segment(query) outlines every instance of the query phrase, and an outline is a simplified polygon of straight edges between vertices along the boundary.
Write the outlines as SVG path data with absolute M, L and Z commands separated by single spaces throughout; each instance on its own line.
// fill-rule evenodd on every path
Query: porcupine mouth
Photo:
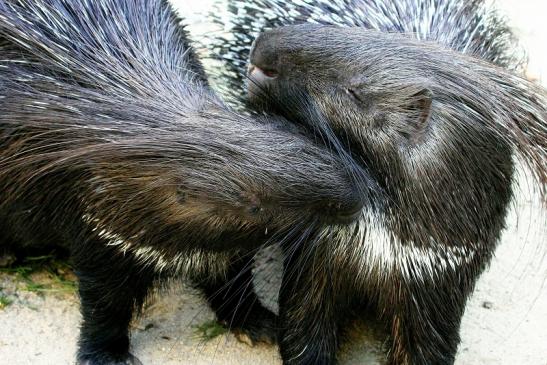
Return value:
M 278 74 L 276 70 L 270 69 L 263 69 L 253 64 L 250 64 L 248 68 L 248 74 L 259 82 L 263 81 L 267 81 L 268 79 L 272 79 L 276 78 Z
M 249 79 L 248 86 L 248 95 L 250 99 L 260 99 L 261 95 L 264 95 L 265 90 L 269 88 L 272 82 L 276 79 L 278 75 L 277 71 L 270 69 L 263 69 L 251 63 L 248 68 L 247 74 Z

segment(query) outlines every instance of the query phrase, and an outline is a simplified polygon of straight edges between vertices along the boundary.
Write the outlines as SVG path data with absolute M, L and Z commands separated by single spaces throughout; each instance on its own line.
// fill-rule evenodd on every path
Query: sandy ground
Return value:
M 518 199 L 509 219 L 509 224 L 490 269 L 482 276 L 475 292 L 469 303 L 463 320 L 462 339 L 456 363 L 460 365 L 498 364 L 503 365 L 547 365 L 547 261 L 546 257 L 547 223 L 546 215 L 537 206 L 537 196 L 524 195 Z M 171 290 L 157 294 L 156 299 L 145 311 L 144 317 L 135 323 L 132 332 L 133 351 L 146 365 L 165 364 L 254 364 L 280 364 L 276 347 L 265 345 L 251 347 L 238 341 L 231 334 L 221 335 L 208 341 L 202 339 L 197 328 L 215 318 L 200 296 L 180 283 L 172 286 Z M 73 364 L 80 318 L 78 299 L 74 294 L 49 293 L 40 295 L 23 289 L 24 285 L 14 275 L 0 274 L 0 293 L 14 302 L 0 310 L 0 364 L 26 365 L 31 364 Z M 530 74 L 546 83 L 547 58 L 545 33 L 541 27 L 546 11 L 543 1 L 516 1 L 504 0 L 498 4 L 510 17 L 529 52 L 531 61 Z M 382 333 L 366 323 L 356 325 L 353 338 L 344 346 L 341 364 L 382 364 L 384 356 L 381 349 L 384 338 Z M 279 281 L 279 262 L 275 260 L 258 268 L 257 286 L 261 288 L 266 301 L 274 307 L 275 288 Z M 207 6 L 208 1 L 190 2 L 192 10 L 200 10 Z M 269 262 L 268 257 L 278 257 L 278 252 L 265 252 L 263 262 Z M 177 3 L 184 5 L 185 1 L 181 0 Z

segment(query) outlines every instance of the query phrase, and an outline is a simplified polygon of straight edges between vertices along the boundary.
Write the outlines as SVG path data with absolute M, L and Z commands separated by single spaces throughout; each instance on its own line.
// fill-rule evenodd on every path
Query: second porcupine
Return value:
M 153 283 L 184 273 L 195 279 L 220 319 L 257 337 L 270 335 L 275 317 L 258 303 L 250 282 L 249 256 L 274 233 L 290 229 L 299 236 L 299 223 L 326 215 L 335 222 L 362 204 L 342 162 L 279 118 L 250 118 L 231 111 L 208 88 L 202 71 L 177 18 L 165 0 L 107 0 L 82 2 L 69 0 L 0 1 L 0 96 L 0 242 L 3 247 L 42 247 L 59 243 L 69 248 L 78 280 L 82 315 L 78 359 L 81 364 L 124 364 L 138 361 L 129 354 L 129 323 L 144 301 Z
M 243 86 L 247 81 L 245 76 L 251 44 L 261 31 L 279 26 L 303 23 L 326 24 L 373 29 L 385 32 L 404 33 L 415 39 L 435 41 L 459 52 L 476 56 L 510 70 L 522 71 L 526 63 L 526 58 L 513 33 L 502 17 L 482 0 L 409 0 L 399 1 L 377 0 L 253 0 L 249 1 L 235 0 L 215 0 L 215 13 L 209 14 L 208 20 L 223 30 L 222 34 L 211 32 L 196 39 L 202 49 L 207 50 L 207 56 L 220 62 L 221 66 L 208 71 L 210 77 L 217 81 L 215 87 L 228 97 L 228 101 L 239 106 L 247 101 L 246 92 Z
M 459 327 L 465 304 L 480 274 L 491 259 L 505 221 L 514 179 L 513 152 L 530 168 L 545 196 L 547 173 L 547 102 L 543 89 L 497 66 L 518 70 L 524 64 L 513 50 L 512 35 L 501 19 L 487 10 L 482 1 L 392 1 L 289 2 L 257 0 L 250 4 L 232 0 L 236 35 L 221 46 L 227 61 L 237 60 L 230 67 L 241 72 L 239 53 L 244 54 L 252 32 L 266 23 L 280 25 L 300 21 L 326 19 L 325 23 L 360 25 L 360 29 L 305 25 L 271 30 L 258 38 L 250 58 L 251 94 L 255 107 L 279 113 L 315 131 L 334 146 L 348 153 L 375 178 L 383 193 L 369 195 L 370 203 L 357 226 L 321 232 L 313 243 L 300 247 L 301 254 L 285 258 L 285 272 L 280 294 L 280 350 L 285 364 L 334 364 L 341 327 L 357 303 L 375 308 L 391 329 L 389 360 L 391 364 L 453 364 L 459 340 Z M 241 79 L 229 77 L 234 91 L 241 96 Z M 364 29 L 410 33 L 401 37 Z

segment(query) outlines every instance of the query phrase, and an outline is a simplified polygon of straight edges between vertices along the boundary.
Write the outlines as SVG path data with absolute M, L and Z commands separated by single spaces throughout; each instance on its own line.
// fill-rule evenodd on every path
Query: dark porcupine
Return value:
M 390 364 L 453 364 L 458 346 L 460 323 L 468 296 L 495 251 L 513 193 L 514 170 L 513 153 L 529 167 L 545 198 L 547 187 L 547 104 L 544 90 L 509 70 L 519 70 L 524 64 L 512 50 L 513 38 L 505 23 L 479 1 L 388 1 L 308 2 L 264 1 L 242 2 L 231 0 L 229 9 L 236 13 L 229 28 L 237 33 L 222 48 L 235 50 L 221 55 L 239 72 L 252 34 L 266 23 L 280 25 L 301 21 L 317 22 L 321 18 L 339 25 L 360 25 L 356 28 L 308 24 L 276 28 L 259 35 L 250 57 L 250 97 L 256 109 L 276 112 L 307 128 L 362 166 L 379 188 L 368 190 L 360 222 L 348 227 L 327 228 L 299 247 L 283 245 L 286 251 L 280 297 L 280 349 L 284 364 L 335 364 L 341 329 L 355 308 L 375 309 L 390 330 L 389 355 Z M 242 93 L 241 79 L 233 78 L 229 87 Z
M 205 49 L 208 56 L 221 62 L 222 66 L 209 71 L 211 77 L 218 82 L 214 85 L 219 91 L 229 97 L 229 101 L 236 104 L 246 103 L 246 93 L 243 86 L 246 82 L 245 76 L 251 44 L 261 31 L 281 26 L 304 23 L 325 24 L 373 29 L 385 32 L 404 33 L 411 37 L 422 40 L 431 40 L 463 53 L 476 56 L 508 69 L 522 71 L 526 63 L 526 59 L 513 34 L 503 18 L 481 0 L 412 0 L 398 1 L 376 0 L 253 0 L 249 1 L 237 0 L 216 0 L 215 5 L 215 12 L 209 15 L 209 19 L 219 28 L 223 30 L 223 34 L 211 33 L 195 40 L 200 43 L 200 49 Z
M 43 247 L 60 243 L 69 247 L 79 286 L 83 319 L 77 360 L 82 364 L 117 364 L 138 363 L 129 351 L 128 324 L 155 282 L 186 272 L 204 291 L 219 320 L 258 338 L 272 334 L 275 317 L 257 301 L 251 284 L 250 259 L 255 249 L 268 241 L 268 229 L 291 240 L 304 237 L 311 224 L 323 224 L 322 216 L 333 222 L 348 221 L 362 208 L 361 199 L 343 162 L 279 118 L 250 118 L 231 111 L 207 88 L 206 79 L 183 30 L 166 0 L 112 0 L 90 1 L 54 0 L 0 1 L 0 146 L 0 227 L 2 247 Z

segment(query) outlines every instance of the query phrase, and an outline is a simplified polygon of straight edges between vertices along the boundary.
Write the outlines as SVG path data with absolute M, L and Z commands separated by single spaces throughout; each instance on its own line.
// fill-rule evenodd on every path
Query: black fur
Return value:
M 281 113 L 315 131 L 352 156 L 380 186 L 366 197 L 373 203 L 364 210 L 361 221 L 356 226 L 335 231 L 328 229 L 319 234 L 317 243 L 307 246 L 287 264 L 280 298 L 281 354 L 287 364 L 335 363 L 340 313 L 347 313 L 355 296 L 375 306 L 391 328 L 390 362 L 394 364 L 453 364 L 459 340 L 459 328 L 466 301 L 478 277 L 491 259 L 502 230 L 511 198 L 514 173 L 513 152 L 526 163 L 545 193 L 547 172 L 547 105 L 543 89 L 498 67 L 427 42 L 365 29 L 303 25 L 270 30 L 257 38 L 251 57 L 251 98 L 260 107 Z
M 219 48 L 229 70 L 239 70 L 253 33 L 265 26 L 304 21 L 359 26 L 352 28 L 305 25 L 276 28 L 259 35 L 251 52 L 248 85 L 254 108 L 280 113 L 321 136 L 324 141 L 359 164 L 373 180 L 366 180 L 366 205 L 360 221 L 353 226 L 322 230 L 304 246 L 285 245 L 284 275 L 280 295 L 280 351 L 285 364 L 334 364 L 344 322 L 357 306 L 376 309 L 390 330 L 389 357 L 390 364 L 453 364 L 459 340 L 459 328 L 466 301 L 476 281 L 493 256 L 512 196 L 514 177 L 513 154 L 529 167 L 545 197 L 547 186 L 547 106 L 545 90 L 504 69 L 521 70 L 522 60 L 513 53 L 513 37 L 504 22 L 485 7 L 482 1 L 436 0 L 382 1 L 303 1 L 257 0 L 250 2 L 232 1 L 234 40 Z M 227 73 L 229 85 L 243 85 Z M 403 36 L 386 32 L 413 32 Z
M 258 303 L 250 282 L 249 268 L 254 251 L 273 237 L 299 238 L 299 225 L 319 224 L 323 216 L 333 221 L 344 220 L 362 204 L 343 162 L 279 118 L 250 118 L 233 112 L 209 91 L 203 71 L 187 40 L 186 34 L 165 0 L 112 0 L 90 1 L 54 0 L 0 1 L 0 183 L 0 235 L 2 248 L 62 245 L 70 249 L 79 284 L 83 316 L 77 361 L 85 365 L 138 363 L 129 353 L 128 321 L 137 313 L 154 283 L 179 274 L 188 274 L 204 292 L 222 321 L 257 338 L 275 336 L 263 327 L 273 327 L 275 318 Z

